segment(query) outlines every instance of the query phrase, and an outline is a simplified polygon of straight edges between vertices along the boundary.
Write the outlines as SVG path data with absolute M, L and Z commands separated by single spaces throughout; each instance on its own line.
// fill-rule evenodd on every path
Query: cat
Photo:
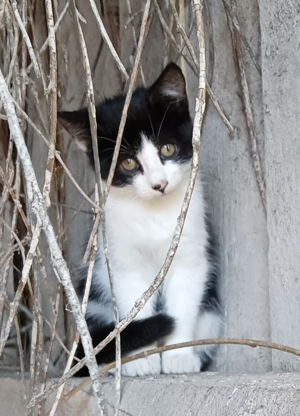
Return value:
M 150 88 L 136 88 L 131 100 L 114 178 L 105 208 L 110 258 L 115 281 L 116 295 L 120 319 L 126 317 L 136 301 L 150 285 L 162 266 L 171 242 L 189 179 L 192 155 L 192 121 L 190 116 L 184 75 L 176 64 L 170 63 Z M 222 315 L 218 291 L 219 270 L 217 248 L 206 215 L 205 203 L 200 178 L 198 178 L 194 190 L 178 249 L 173 262 L 162 285 L 139 313 L 136 318 L 122 333 L 122 355 L 160 346 L 206 338 L 219 337 L 222 326 Z M 211 361 L 215 352 L 215 346 L 200 346 L 168 351 L 122 365 L 122 375 L 139 376 L 163 373 L 192 373 L 202 371 Z M 86 316 L 94 346 L 104 339 L 114 327 L 113 310 L 106 263 L 103 251 L 102 232 L 99 228 L 98 248 Z M 105 186 L 111 164 L 125 97 L 121 95 L 104 101 L 96 106 L 98 144 L 102 179 Z M 69 132 L 81 149 L 85 151 L 92 165 L 94 165 L 88 110 L 84 108 L 77 111 L 58 113 L 59 122 Z M 97 357 L 98 364 L 114 361 L 115 343 L 111 342 Z M 83 296 L 87 270 L 86 266 L 81 273 L 78 289 L 79 297 Z M 81 344 L 76 352 L 79 358 L 85 356 Z M 84 368 L 79 375 L 86 375 L 88 369 Z

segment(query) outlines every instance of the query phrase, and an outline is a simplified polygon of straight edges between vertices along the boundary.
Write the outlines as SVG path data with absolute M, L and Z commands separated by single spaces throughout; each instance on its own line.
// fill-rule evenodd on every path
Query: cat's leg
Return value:
M 140 275 L 131 275 L 129 276 L 118 278 L 118 284 L 116 284 L 119 313 L 122 320 L 134 306 L 136 300 L 148 289 L 149 283 L 142 279 Z M 160 374 L 161 370 L 161 360 L 159 354 L 155 354 L 148 357 L 133 361 L 122 365 L 122 374 L 126 376 L 142 376 L 152 374 Z M 153 298 L 151 298 L 145 305 L 143 309 L 139 312 L 135 319 L 142 319 L 147 318 L 153 315 Z M 156 344 L 148 345 L 147 347 L 139 348 L 139 339 L 138 335 L 132 339 L 132 347 L 133 353 L 131 355 L 151 349 L 156 347 Z M 147 328 L 143 334 L 143 337 L 147 337 L 147 331 L 151 330 L 155 331 L 157 328 Z M 127 349 L 131 349 L 130 345 Z
M 175 319 L 176 325 L 175 329 L 171 335 L 166 340 L 165 344 L 168 345 L 178 343 L 191 341 L 195 339 L 195 332 L 197 325 L 201 300 L 204 292 L 207 272 L 207 266 L 205 262 L 201 267 L 197 266 L 191 268 L 191 264 L 185 263 L 185 268 L 183 262 L 178 261 L 173 266 L 173 273 L 167 277 L 164 288 L 165 306 L 166 313 Z M 199 372 L 201 368 L 201 362 L 200 357 L 192 346 L 191 347 L 168 351 L 162 353 L 162 372 L 167 374 L 171 373 L 175 374 Z
M 201 310 L 196 324 L 195 339 L 207 339 L 216 338 L 220 337 L 222 330 L 223 324 L 223 320 L 221 312 L 218 304 L 214 304 L 210 309 L 206 310 Z M 201 362 L 202 367 L 207 365 L 211 362 L 214 355 L 216 351 L 216 345 L 207 345 L 203 346 L 199 346 L 195 347 L 195 352 L 200 356 Z

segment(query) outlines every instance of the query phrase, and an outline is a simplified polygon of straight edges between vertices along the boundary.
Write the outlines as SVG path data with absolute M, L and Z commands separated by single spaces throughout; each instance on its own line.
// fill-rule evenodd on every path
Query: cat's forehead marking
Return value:
M 143 168 L 144 173 L 149 179 L 151 183 L 154 183 L 161 180 L 165 178 L 165 173 L 163 164 L 162 164 L 159 156 L 157 147 L 154 144 L 149 137 L 148 137 L 143 133 L 141 133 L 141 150 L 137 153 L 137 157 Z
M 137 154 L 137 157 L 141 163 L 143 167 L 147 166 L 156 165 L 160 160 L 158 156 L 158 152 L 157 149 L 154 144 L 151 140 L 145 133 L 140 133 L 141 139 L 141 145 L 140 149 Z

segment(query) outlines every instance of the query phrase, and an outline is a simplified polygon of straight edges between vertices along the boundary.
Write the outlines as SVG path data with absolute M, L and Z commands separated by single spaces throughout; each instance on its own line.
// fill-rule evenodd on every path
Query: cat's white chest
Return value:
M 119 204 L 110 204 L 106 210 L 107 228 L 107 234 L 112 267 L 115 277 L 128 278 L 137 274 L 146 278 L 147 282 L 151 282 L 159 271 L 165 259 L 171 243 L 184 196 L 185 186 L 183 186 L 181 191 L 172 198 L 162 199 L 160 204 L 150 208 L 135 201 L 126 200 Z M 204 229 L 202 210 L 202 203 L 196 198 L 190 207 L 174 262 L 173 268 L 177 262 L 189 261 L 193 253 L 198 257 L 205 244 L 206 234 L 202 242 L 200 229 Z
M 147 210 L 142 206 L 133 202 L 127 202 L 122 204 L 122 208 L 107 213 L 107 226 L 108 240 L 110 248 L 111 257 L 116 269 L 131 270 L 141 268 L 150 270 L 156 273 L 161 265 L 166 255 L 171 242 L 173 233 L 176 226 L 177 218 L 180 212 L 180 205 L 167 210 Z

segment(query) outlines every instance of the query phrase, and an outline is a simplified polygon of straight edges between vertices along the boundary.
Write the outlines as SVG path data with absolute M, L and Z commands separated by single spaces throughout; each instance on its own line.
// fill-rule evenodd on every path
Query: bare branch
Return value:
M 30 246 L 25 262 L 23 266 L 22 275 L 17 288 L 14 300 L 10 303 L 10 307 L 9 316 L 6 325 L 5 331 L 3 336 L 0 340 L 0 356 L 1 356 L 10 332 L 13 321 L 20 302 L 23 291 L 27 283 L 29 275 L 29 272 L 31 268 L 35 251 L 37 246 L 41 230 L 41 226 L 40 221 L 38 221 L 36 227 L 33 232 Z M 1 86 L 2 88 L 1 81 L 2 74 L 0 69 L 0 97 L 2 93 Z
M 100 208 L 96 205 L 82 189 L 79 185 L 62 159 L 59 152 L 55 150 L 55 156 L 60 163 L 64 169 L 66 173 L 76 188 L 84 198 L 88 201 L 90 205 L 92 205 L 94 209 L 98 212 Z M 50 148 L 50 144 L 46 137 L 43 134 L 36 126 L 15 100 L 13 100 L 14 103 L 16 107 L 20 113 L 28 123 L 43 140 L 46 145 Z
M 129 77 L 124 66 L 117 53 L 108 35 L 104 25 L 99 14 L 97 7 L 94 0 L 89 0 L 90 4 L 98 25 L 100 32 L 110 51 L 115 61 L 118 68 L 124 76 L 126 81 L 130 78 Z
M 177 31 L 181 34 L 185 42 L 195 65 L 199 71 L 199 62 L 197 58 L 191 43 L 182 25 L 174 3 L 174 0 L 170 0 L 170 3 L 177 27 Z M 236 131 L 227 118 L 223 110 L 218 102 L 216 97 L 208 83 L 206 79 L 206 84 L 207 92 L 215 107 L 222 120 L 228 129 L 231 134 L 232 134 Z M 180 50 L 177 45 L 175 40 L 176 48 L 180 54 Z M 169 32 L 163 24 L 164 31 L 165 29 L 170 36 Z M 171 39 L 173 43 L 172 37 L 175 39 L 172 34 Z M 158 11 L 160 6 L 157 5 Z M 162 21 L 162 17 L 160 17 L 161 23 Z
M 0 217 L 0 221 L 5 227 L 9 229 L 10 233 L 12 234 L 18 245 L 20 251 L 22 255 L 23 261 L 25 264 L 25 251 L 22 243 L 17 235 L 13 229 Z
M 94 238 L 91 257 L 87 275 L 87 278 L 85 288 L 82 305 L 82 312 L 85 316 L 89 296 L 91 285 L 93 269 L 94 268 L 97 249 L 97 235 L 95 235 Z M 72 365 L 78 344 L 80 339 L 80 335 L 78 331 L 77 331 L 73 345 L 70 353 L 64 371 L 65 375 L 70 369 Z M 55 413 L 61 399 L 65 385 L 63 383 L 59 388 L 56 395 L 55 401 L 48 416 L 54 416 Z
M 0 176 L 5 184 L 5 185 L 11 196 L 11 197 L 15 204 L 18 209 L 18 210 L 26 228 L 27 228 L 28 232 L 31 233 L 31 228 L 23 209 L 22 205 L 19 200 L 16 196 L 15 193 L 9 183 L 8 177 L 7 177 L 0 164 Z
M 57 66 L 56 43 L 54 27 L 54 23 L 52 5 L 51 0 L 45 0 L 46 12 L 48 31 L 49 47 L 50 69 L 50 83 L 47 90 L 50 96 L 50 106 L 49 113 L 50 127 L 49 148 L 46 166 L 45 179 L 43 190 L 43 197 L 47 208 L 49 208 L 51 204 L 50 197 L 50 189 L 55 160 L 55 147 L 56 139 L 57 117 Z
M 67 2 L 64 8 L 56 22 L 54 28 L 54 30 L 55 34 L 57 30 L 58 30 L 59 26 L 63 19 L 67 11 L 69 6 L 69 2 Z M 49 44 L 50 36 L 50 32 L 47 38 L 40 49 L 39 52 L 40 55 L 44 52 Z M 29 74 L 33 65 L 32 62 L 27 68 L 27 73 Z M 51 36 L 53 36 L 52 33 Z
M 228 17 L 229 27 L 231 32 L 233 49 L 238 76 L 242 91 L 242 98 L 245 110 L 246 121 L 248 126 L 253 165 L 257 183 L 260 194 L 263 207 L 266 216 L 266 191 L 264 182 L 256 135 L 253 115 L 251 105 L 250 94 L 243 61 L 241 41 L 241 35 L 239 31 L 235 26 L 232 21 L 225 1 L 223 0 Z
M 10 64 L 9 71 L 8 75 L 6 79 L 7 84 L 10 85 L 11 80 L 13 75 L 13 71 L 14 71 L 17 58 L 18 47 L 19 41 L 19 34 L 18 27 L 14 18 L 13 18 L 11 19 L 10 19 L 14 29 L 14 46 L 12 58 Z M 9 7 L 8 7 L 12 14 L 14 12 L 8 2 Z
M 144 38 L 146 29 L 147 21 L 148 21 L 151 2 L 151 0 L 147 0 L 145 7 L 141 25 L 140 34 L 137 49 L 134 65 L 130 79 L 128 91 L 126 96 L 121 118 L 114 152 L 110 170 L 109 175 L 107 181 L 107 187 L 105 191 L 106 198 L 111 186 L 113 179 L 119 153 L 128 111 L 136 80 L 144 42 Z
M 24 40 L 25 40 L 28 50 L 28 52 L 32 61 L 34 69 L 35 72 L 37 77 L 40 78 L 41 74 L 39 66 L 30 40 L 25 27 L 18 10 L 17 3 L 15 0 L 11 0 L 13 10 L 20 29 Z

